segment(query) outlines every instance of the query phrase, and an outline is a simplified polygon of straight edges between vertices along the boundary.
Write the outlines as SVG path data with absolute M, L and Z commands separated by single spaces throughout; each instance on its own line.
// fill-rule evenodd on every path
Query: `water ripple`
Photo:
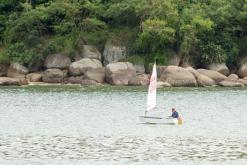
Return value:
M 120 161 L 127 160 L 131 162 L 158 161 L 166 160 L 173 161 L 216 161 L 243 160 L 247 160 L 247 139 L 234 139 L 228 138 L 222 139 L 202 137 L 182 137 L 159 137 L 153 138 L 127 137 L 112 137 L 108 136 L 88 137 L 51 136 L 0 136 L 0 159 L 59 159 L 82 160 L 113 161 Z

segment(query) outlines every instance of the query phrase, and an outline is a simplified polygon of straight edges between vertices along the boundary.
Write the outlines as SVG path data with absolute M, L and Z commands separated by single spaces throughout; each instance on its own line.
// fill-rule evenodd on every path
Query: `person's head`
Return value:
M 175 112 L 176 111 L 175 108 L 172 108 L 172 112 Z

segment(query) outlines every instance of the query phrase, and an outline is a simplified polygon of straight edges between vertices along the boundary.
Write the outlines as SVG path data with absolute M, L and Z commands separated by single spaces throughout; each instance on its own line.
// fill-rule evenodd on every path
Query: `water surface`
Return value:
M 138 115 L 143 115 L 146 104 L 146 88 L 142 87 L 107 87 L 8 87 L 0 88 L 0 164 L 126 164 L 126 162 L 136 164 L 219 164 L 243 164 L 247 163 L 247 94 L 247 88 L 167 88 L 158 90 L 157 101 L 159 111 L 150 113 L 150 115 L 169 116 L 171 107 L 175 107 L 183 117 L 185 123 L 181 126 L 165 125 L 153 125 L 141 124 L 138 119 Z

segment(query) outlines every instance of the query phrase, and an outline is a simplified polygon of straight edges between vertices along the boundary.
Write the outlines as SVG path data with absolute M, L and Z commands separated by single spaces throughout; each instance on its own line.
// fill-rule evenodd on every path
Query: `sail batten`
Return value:
M 156 106 L 156 90 L 157 82 L 157 78 L 156 63 L 154 63 L 151 77 L 150 76 L 150 80 L 148 92 L 147 103 L 147 107 L 146 111 L 149 111 L 155 108 Z

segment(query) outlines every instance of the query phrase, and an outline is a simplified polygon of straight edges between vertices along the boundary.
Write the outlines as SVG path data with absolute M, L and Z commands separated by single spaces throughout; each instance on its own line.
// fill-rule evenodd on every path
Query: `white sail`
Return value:
M 147 103 L 147 107 L 146 111 L 148 111 L 154 109 L 156 106 L 156 92 L 157 78 L 156 63 L 154 63 L 151 77 L 150 78 L 150 82 L 148 92 Z

